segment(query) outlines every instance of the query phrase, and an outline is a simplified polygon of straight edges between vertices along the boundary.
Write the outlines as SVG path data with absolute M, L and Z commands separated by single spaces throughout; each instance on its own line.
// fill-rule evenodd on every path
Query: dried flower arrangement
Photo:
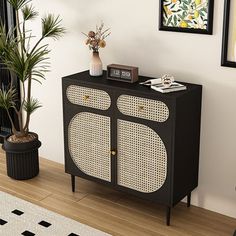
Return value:
M 86 45 L 88 45 L 90 50 L 93 50 L 93 52 L 98 52 L 100 48 L 105 48 L 106 44 L 105 38 L 106 38 L 111 34 L 110 29 L 110 28 L 103 30 L 104 28 L 104 23 L 102 22 L 100 26 L 96 26 L 96 32 L 90 30 L 88 34 L 82 32 L 87 38 L 85 42 Z

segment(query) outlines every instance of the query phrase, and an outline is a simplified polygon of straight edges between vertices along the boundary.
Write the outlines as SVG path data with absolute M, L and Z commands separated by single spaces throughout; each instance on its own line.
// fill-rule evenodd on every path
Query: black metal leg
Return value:
M 72 192 L 75 192 L 75 176 L 73 175 L 71 175 L 71 180 L 72 188 Z
M 187 196 L 187 207 L 190 207 L 191 201 L 191 191 Z
M 166 212 L 166 225 L 169 226 L 170 224 L 171 208 L 171 207 L 168 206 Z

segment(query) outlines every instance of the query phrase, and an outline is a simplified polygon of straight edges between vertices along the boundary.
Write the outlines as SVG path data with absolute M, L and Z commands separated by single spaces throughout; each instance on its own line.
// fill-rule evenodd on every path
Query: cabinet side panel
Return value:
M 201 112 L 201 103 L 202 89 L 200 85 L 199 87 L 187 94 L 178 98 L 176 101 L 176 111 L 175 134 L 174 162 L 173 187 L 173 205 L 177 203 L 186 196 L 190 192 L 197 187 L 198 183 L 199 157 L 200 130 Z
M 64 153 L 65 171 L 69 170 L 68 169 L 68 162 L 67 164 L 68 157 L 67 159 L 68 155 L 69 152 L 67 142 L 68 144 L 68 124 L 67 126 L 68 112 L 69 112 L 67 108 L 68 106 L 68 102 L 66 96 L 66 91 L 68 84 L 68 82 L 64 79 L 62 79 L 62 91 L 63 109 L 63 122 L 64 140 Z

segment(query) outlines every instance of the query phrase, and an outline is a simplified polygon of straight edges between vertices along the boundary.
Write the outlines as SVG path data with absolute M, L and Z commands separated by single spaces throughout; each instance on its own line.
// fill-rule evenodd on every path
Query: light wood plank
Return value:
M 62 198 L 57 196 L 51 196 L 44 199 L 41 203 L 46 206 L 56 209 L 60 206 L 60 211 L 66 212 L 68 215 L 72 215 L 77 218 L 85 220 L 89 226 L 92 221 L 93 225 L 90 226 L 97 226 L 95 227 L 102 230 L 111 227 L 112 229 L 111 231 L 109 230 L 110 233 L 115 234 L 117 233 L 123 235 L 137 236 L 146 235 L 160 235 L 150 230 L 137 225 L 135 226 L 130 222 L 113 215 L 98 211 L 94 209 L 87 205 L 81 204 L 78 202 L 73 202 Z

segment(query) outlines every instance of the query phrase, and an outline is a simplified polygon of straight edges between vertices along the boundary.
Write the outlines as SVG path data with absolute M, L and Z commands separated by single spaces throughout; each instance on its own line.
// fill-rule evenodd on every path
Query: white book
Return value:
M 166 87 L 161 84 L 151 85 L 151 89 L 152 89 L 159 92 L 164 93 L 174 92 L 177 91 L 186 90 L 187 88 L 186 86 L 176 82 L 173 82 L 170 87 Z

